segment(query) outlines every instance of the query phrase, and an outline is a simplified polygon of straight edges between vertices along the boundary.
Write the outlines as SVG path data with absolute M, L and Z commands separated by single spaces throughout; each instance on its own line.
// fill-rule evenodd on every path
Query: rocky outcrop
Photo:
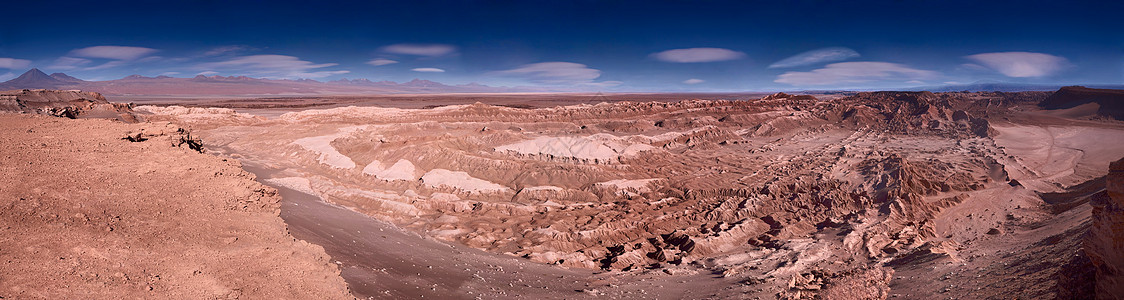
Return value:
M 201 153 L 205 152 L 203 142 L 199 139 L 192 136 L 189 130 L 169 124 L 163 127 L 156 126 L 144 127 L 135 131 L 130 131 L 120 139 L 132 142 L 144 142 L 155 139 L 159 139 L 173 147 L 177 147 L 186 148 Z
M 896 133 L 915 134 L 938 134 L 969 137 L 971 136 L 986 137 L 990 135 L 989 123 L 986 119 L 973 116 L 968 111 L 953 109 L 955 95 L 942 94 L 938 95 L 930 92 L 863 92 L 835 101 L 833 109 L 825 110 L 824 119 L 835 120 L 854 127 L 866 127 L 891 131 Z M 962 100 L 958 102 L 972 102 Z
M 0 173 L 0 229 L 0 299 L 246 299 L 352 299 L 336 265 L 321 247 L 294 239 L 280 215 L 281 198 L 274 189 L 256 182 L 254 175 L 243 170 L 240 162 L 169 145 L 169 141 L 185 137 L 176 125 L 153 123 L 128 124 L 101 119 L 64 120 L 36 115 L 0 114 Z
M 1097 114 L 1114 118 L 1118 120 L 1124 120 L 1124 90 L 1102 89 L 1096 89 L 1077 86 L 1069 86 L 1060 89 L 1039 104 L 1043 109 L 1065 109 L 1087 104 L 1094 103 L 1099 106 Z
M 764 97 L 759 100 L 763 100 L 761 101 L 776 100 L 817 100 L 816 96 L 808 95 L 791 95 L 783 92 L 779 92 Z
M 132 111 L 132 104 L 120 103 L 112 103 L 106 100 L 101 94 L 94 92 L 85 92 L 74 90 L 45 90 L 41 89 L 31 90 L 20 90 L 0 92 L 0 111 L 42 114 L 73 119 L 78 118 L 106 118 L 117 119 L 127 122 L 136 122 L 137 118 Z
M 1124 244 L 1124 159 L 1111 163 L 1106 182 L 1107 197 L 1095 197 L 1089 202 L 1093 206 L 1092 219 L 1092 227 L 1089 234 L 1084 242 L 1085 251 L 1096 268 L 1096 289 L 1097 299 L 1124 299 Z

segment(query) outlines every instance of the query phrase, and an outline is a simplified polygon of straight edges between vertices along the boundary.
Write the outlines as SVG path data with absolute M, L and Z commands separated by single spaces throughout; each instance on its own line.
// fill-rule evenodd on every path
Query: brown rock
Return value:
M 1093 223 L 1089 234 L 1084 242 L 1084 249 L 1090 259 L 1096 267 L 1096 287 L 1097 299 L 1121 299 L 1124 294 L 1124 208 L 1124 158 L 1110 164 L 1109 172 L 1106 182 L 1106 190 L 1109 197 L 1095 197 L 1090 203 L 1093 207 L 1092 217 Z

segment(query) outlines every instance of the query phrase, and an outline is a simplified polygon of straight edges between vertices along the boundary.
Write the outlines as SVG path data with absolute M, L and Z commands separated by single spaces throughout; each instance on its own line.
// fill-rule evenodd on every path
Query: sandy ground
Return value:
M 280 199 L 274 190 L 253 181 L 254 176 L 242 170 L 240 163 L 172 145 L 182 134 L 176 126 L 164 123 L 128 124 L 105 120 L 82 120 L 0 113 L 0 179 L 0 299 L 142 299 L 147 298 L 212 299 L 256 298 L 261 299 L 350 299 L 344 281 L 321 247 L 291 238 L 279 214 Z M 144 142 L 129 142 L 122 137 L 143 132 Z

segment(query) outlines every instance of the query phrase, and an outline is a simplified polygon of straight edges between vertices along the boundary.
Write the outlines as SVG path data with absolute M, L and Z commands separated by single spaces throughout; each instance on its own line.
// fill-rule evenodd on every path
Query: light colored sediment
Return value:
M 427 185 L 433 187 L 446 187 L 453 188 L 457 190 L 472 193 L 499 192 L 511 191 L 507 187 L 474 177 L 463 171 L 454 171 L 443 169 L 434 169 L 427 172 L 421 177 L 421 181 Z

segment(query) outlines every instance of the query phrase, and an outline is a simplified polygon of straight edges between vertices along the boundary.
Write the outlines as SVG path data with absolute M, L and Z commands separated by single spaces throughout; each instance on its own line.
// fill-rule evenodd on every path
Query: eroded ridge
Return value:
M 1048 93 L 973 93 L 875 92 L 828 99 L 780 94 L 750 101 L 625 102 L 524 109 L 475 104 L 423 109 L 348 107 L 287 113 L 272 121 L 231 112 L 165 115 L 189 121 L 221 152 L 281 169 L 307 179 L 307 189 L 324 199 L 426 235 L 480 249 L 568 267 L 634 272 L 661 272 L 678 275 L 710 272 L 745 281 L 744 292 L 796 298 L 831 294 L 858 286 L 874 297 L 888 296 L 895 266 L 959 262 L 965 247 L 1013 230 L 1004 225 L 1020 218 L 1048 218 L 1032 209 L 1042 203 L 1033 191 L 1061 190 L 1096 176 L 1095 169 L 1124 151 L 1118 144 L 1099 150 L 1098 155 L 1072 156 L 1060 144 L 1030 145 L 1014 127 L 1029 126 L 1063 142 L 1066 149 L 1093 149 L 1095 142 L 1071 138 L 1074 132 L 1094 132 L 1104 138 L 1124 138 L 1120 128 L 1055 124 L 1020 124 L 1015 115 L 1046 97 Z

